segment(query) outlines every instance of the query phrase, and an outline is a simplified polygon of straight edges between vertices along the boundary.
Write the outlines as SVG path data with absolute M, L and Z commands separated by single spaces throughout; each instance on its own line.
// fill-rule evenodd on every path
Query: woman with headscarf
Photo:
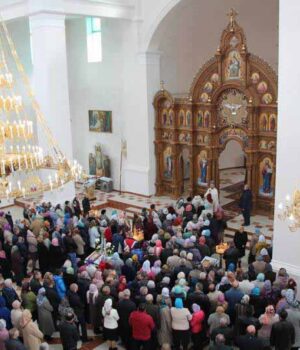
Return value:
M 16 300 L 15 300 L 12 305 L 11 316 L 11 322 L 13 327 L 19 330 L 20 330 L 20 321 L 23 311 L 21 307 L 21 305 L 20 301 Z
M 295 341 L 293 345 L 293 349 L 297 349 L 300 348 L 300 326 L 299 328 L 300 322 L 300 306 L 299 301 L 296 300 L 295 295 L 295 291 L 292 289 L 288 289 L 286 292 L 286 298 L 288 306 L 286 310 L 288 314 L 287 320 L 293 324 L 295 331 Z
M 24 309 L 26 309 L 30 311 L 34 320 L 37 318 L 37 313 L 36 296 L 31 289 L 29 283 L 27 282 L 23 282 L 21 290 L 21 295 L 22 305 Z
M 28 310 L 24 310 L 20 321 L 20 325 L 22 333 L 24 344 L 27 349 L 34 350 L 39 350 L 41 344 L 43 339 L 43 334 L 39 329 L 36 323 L 33 322 L 31 312 Z
M 52 335 L 55 331 L 55 328 L 52 315 L 53 309 L 53 308 L 50 303 L 46 296 L 46 292 L 45 288 L 40 288 L 38 292 L 37 300 L 38 318 L 38 322 L 40 329 L 43 333 L 46 340 L 50 340 L 52 336 Z
M 109 349 L 117 349 L 116 347 L 116 343 L 118 339 L 118 324 L 119 316 L 117 310 L 112 307 L 112 301 L 111 299 L 107 299 L 104 304 L 104 305 L 102 309 L 102 314 L 104 318 L 104 338 L 107 342 L 109 347 Z
M 267 245 L 265 237 L 262 233 L 260 236 L 259 234 L 258 243 L 255 245 L 256 255 L 260 255 L 260 253 L 263 248 L 267 248 L 268 247 L 268 243 Z
M 172 327 L 172 332 L 173 336 L 174 346 L 178 350 L 182 344 L 183 350 L 187 350 L 189 343 L 189 335 L 190 325 L 189 323 L 193 317 L 188 309 L 183 307 L 183 302 L 181 298 L 176 298 L 175 303 L 175 307 L 171 307 Z
M 14 245 L 11 250 L 11 268 L 14 275 L 14 277 L 16 284 L 20 287 L 22 283 L 22 281 L 24 277 L 24 270 L 23 266 L 24 262 L 24 259 L 21 254 L 19 250 L 18 246 Z
M 173 343 L 172 338 L 172 320 L 170 308 L 172 304 L 170 297 L 168 288 L 163 288 L 162 293 L 161 295 L 157 296 L 157 303 L 159 307 L 160 313 L 160 327 L 157 332 L 158 334 L 158 341 L 160 345 L 167 343 L 171 345 Z
M 265 347 L 271 346 L 270 345 L 270 337 L 273 323 L 279 322 L 279 315 L 275 313 L 274 305 L 270 305 L 265 308 L 265 313 L 263 314 L 259 317 L 259 321 L 261 325 L 261 327 L 258 331 L 258 337 L 262 340 Z
M 239 334 L 241 328 L 240 325 L 240 318 L 244 318 L 245 316 L 250 317 L 248 316 L 253 316 L 254 312 L 254 308 L 253 305 L 250 305 L 250 299 L 249 295 L 245 294 L 242 298 L 240 302 L 235 305 L 235 328 L 236 334 Z
M 103 278 L 102 275 L 102 271 L 98 270 L 97 270 L 94 275 L 93 280 L 92 278 L 92 283 L 96 285 L 97 289 L 100 290 L 104 284 Z
M 124 291 L 127 287 L 127 281 L 125 276 L 123 275 L 122 274 L 119 278 L 118 288 L 118 292 L 120 292 Z
M 159 260 L 157 260 L 153 263 L 155 264 L 151 267 L 151 271 L 154 275 L 157 280 L 157 276 L 161 273 L 161 261 Z
M 216 308 L 216 312 L 210 314 L 208 318 L 209 334 L 211 334 L 214 329 L 220 326 L 220 322 L 221 318 L 226 318 L 227 322 L 227 324 L 230 324 L 230 319 L 228 315 L 229 314 L 226 314 L 224 309 L 221 305 Z
M 194 348 L 194 350 L 202 350 L 203 348 L 203 341 L 205 336 L 204 333 L 204 327 L 203 322 L 205 318 L 205 315 L 198 304 L 194 303 L 193 305 L 192 303 L 192 308 L 193 312 L 191 321 L 190 322 L 192 335 L 191 335 Z
M 6 350 L 5 343 L 6 340 L 9 339 L 9 333 L 6 327 L 6 323 L 5 320 L 1 319 L 0 320 L 0 350 Z
M 157 239 L 155 243 L 154 252 L 155 256 L 160 257 L 161 254 L 163 250 L 162 243 L 162 242 L 159 238 L 158 241 Z
M 123 260 L 121 259 L 118 252 L 115 252 L 109 260 L 109 262 L 113 267 L 116 271 L 119 276 L 120 276 L 122 267 L 124 264 Z
M 59 239 L 57 238 L 53 238 L 49 249 L 49 265 L 52 272 L 54 272 L 58 269 L 60 269 L 63 264 L 65 260 L 65 255 L 62 248 L 59 243 Z
M 94 283 L 90 283 L 89 289 L 86 296 L 87 296 L 87 302 L 89 309 L 90 324 L 92 325 L 95 333 L 99 333 L 99 329 L 100 325 L 99 321 L 100 319 L 98 315 L 97 300 L 99 293 L 99 291 L 97 287 Z
M 150 261 L 149 260 L 145 260 L 143 263 L 141 268 L 140 271 L 145 273 L 146 275 L 147 273 L 147 277 L 153 279 L 154 276 L 151 270 L 150 263 Z

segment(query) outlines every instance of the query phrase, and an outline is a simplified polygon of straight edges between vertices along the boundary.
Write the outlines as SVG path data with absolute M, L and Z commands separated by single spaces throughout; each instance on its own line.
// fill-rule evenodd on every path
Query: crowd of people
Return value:
M 282 267 L 276 274 L 271 268 L 272 248 L 258 229 L 249 237 L 242 226 L 235 234 L 224 254 L 220 257 L 217 247 L 224 239 L 225 220 L 222 208 L 214 202 L 215 194 L 208 193 L 204 201 L 200 196 L 179 200 L 176 205 L 157 210 L 155 205 L 143 209 L 139 215 L 135 215 L 132 222 L 127 218 L 126 213 L 113 210 L 109 216 L 104 208 L 98 214 L 90 208 L 89 200 L 85 197 L 82 203 L 76 198 L 71 202 L 54 206 L 50 203 L 34 204 L 24 209 L 23 218 L 13 219 L 9 212 L 0 212 L 0 350 L 35 350 L 46 349 L 51 342 L 54 332 L 58 330 L 64 350 L 76 350 L 78 341 L 89 342 L 87 328 L 93 329 L 94 336 L 107 341 L 110 350 L 116 350 L 120 341 L 127 350 L 213 349 L 224 350 L 236 347 L 242 350 L 276 349 L 281 350 L 298 349 L 300 345 L 300 305 L 296 298 L 297 284 Z M 96 263 L 91 257 L 94 250 L 101 252 L 101 259 Z

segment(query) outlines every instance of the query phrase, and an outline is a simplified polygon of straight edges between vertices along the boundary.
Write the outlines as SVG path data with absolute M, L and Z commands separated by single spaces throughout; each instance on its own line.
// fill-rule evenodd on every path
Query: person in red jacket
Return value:
M 192 306 L 193 313 L 192 318 L 190 322 L 191 330 L 192 335 L 193 349 L 197 349 L 202 350 L 203 348 L 203 344 L 202 346 L 205 336 L 203 326 L 203 322 L 205 318 L 205 314 L 204 313 L 201 309 L 199 305 L 194 303 Z
M 154 322 L 152 317 L 146 313 L 145 308 L 145 304 L 141 303 L 139 306 L 137 311 L 133 311 L 130 315 L 129 320 L 129 324 L 132 329 L 132 338 L 133 342 L 132 347 L 133 350 L 140 350 L 142 346 L 143 350 L 151 350 L 151 334 L 155 326 Z

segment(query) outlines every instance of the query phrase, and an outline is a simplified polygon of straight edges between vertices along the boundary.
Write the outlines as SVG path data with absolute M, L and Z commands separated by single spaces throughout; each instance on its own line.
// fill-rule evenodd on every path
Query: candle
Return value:
M 21 192 L 21 182 L 19 181 L 17 182 L 18 186 L 18 188 Z
M 23 186 L 22 190 L 23 198 L 25 198 L 25 188 Z
M 57 184 L 58 182 L 58 175 L 59 174 L 55 173 L 55 180 Z
M 17 135 L 19 138 L 20 136 L 20 134 L 19 125 L 16 125 Z
M 34 167 L 33 163 L 33 159 L 31 155 L 30 158 L 31 166 L 32 170 Z
M 2 160 L 2 176 L 5 175 L 5 162 L 6 161 Z
M 7 188 L 6 193 L 6 197 L 8 201 L 9 198 L 9 190 Z
M 14 171 L 13 162 L 11 158 L 10 162 L 11 168 L 11 172 L 13 172 Z
M 13 129 L 11 125 L 9 126 L 11 138 L 13 138 Z

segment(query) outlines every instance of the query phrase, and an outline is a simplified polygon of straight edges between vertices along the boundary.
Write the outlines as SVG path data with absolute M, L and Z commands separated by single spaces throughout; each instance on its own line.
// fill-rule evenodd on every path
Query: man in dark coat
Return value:
M 224 253 L 223 257 L 225 261 L 226 267 L 226 269 L 227 271 L 230 264 L 234 264 L 234 267 L 237 268 L 238 262 L 240 256 L 240 252 L 235 246 L 234 242 L 232 241 L 231 240 L 229 247 Z
M 126 350 L 130 350 L 130 344 L 131 330 L 128 322 L 130 314 L 134 311 L 136 310 L 136 306 L 134 302 L 130 299 L 130 290 L 126 289 L 125 289 L 123 293 L 123 299 L 120 300 L 117 305 L 117 310 L 120 318 L 119 321 L 119 331 L 122 342 L 125 346 Z
M 90 202 L 89 198 L 85 195 L 82 201 L 82 205 L 84 214 L 87 214 L 90 210 L 91 209 L 90 206 Z
M 241 208 L 244 219 L 244 226 L 249 226 L 250 224 L 250 218 L 252 206 L 252 193 L 247 184 L 245 184 L 244 189 L 244 190 L 240 199 L 239 207 Z
M 207 295 L 203 291 L 203 287 L 202 283 L 198 282 L 195 286 L 195 291 L 189 294 L 187 300 L 187 304 L 188 308 L 192 311 L 192 306 L 194 303 L 199 305 L 203 311 L 204 311 L 206 320 L 208 319 L 209 315 L 210 306 L 210 301 Z
M 292 323 L 286 320 L 288 315 L 287 311 L 286 310 L 282 310 L 279 315 L 280 317 L 280 321 L 272 325 L 270 340 L 271 345 L 275 347 L 275 350 L 290 350 L 295 342 L 295 329 Z
M 256 331 L 255 326 L 251 325 L 247 327 L 247 334 L 242 336 L 237 337 L 236 343 L 240 350 L 263 350 L 264 347 L 261 339 L 260 339 L 255 336 Z
M 79 340 L 79 336 L 77 328 L 74 321 L 74 316 L 71 312 L 66 315 L 66 320 L 62 323 L 60 324 L 59 328 L 61 341 L 63 346 L 63 350 L 76 350 L 77 348 L 77 341 Z
M 79 325 L 81 326 L 82 337 L 81 338 L 82 342 L 86 342 L 88 341 L 86 325 L 85 314 L 85 306 L 80 297 L 78 293 L 78 285 L 74 283 L 75 284 L 71 284 L 70 289 L 67 295 L 69 300 L 70 305 L 73 309 L 77 317 Z

